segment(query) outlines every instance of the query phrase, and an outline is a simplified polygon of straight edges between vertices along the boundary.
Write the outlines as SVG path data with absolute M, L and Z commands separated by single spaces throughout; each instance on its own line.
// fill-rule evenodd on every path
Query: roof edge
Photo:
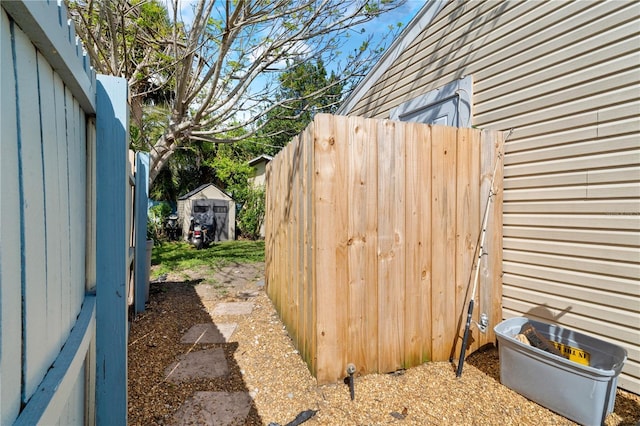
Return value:
M 348 96 L 336 112 L 336 114 L 344 115 L 348 115 L 359 101 L 390 67 L 393 63 L 424 29 L 429 26 L 435 17 L 442 9 L 449 0 L 431 0 L 423 6 L 387 50 L 380 59 Z
M 235 202 L 235 199 L 229 194 L 225 191 L 220 188 L 216 185 L 212 183 L 206 183 L 183 195 L 178 197 L 178 201 L 182 201 L 187 199 L 191 197 L 193 195 L 201 191 L 210 186 L 212 186 L 217 189 L 228 197 L 233 201 Z
M 271 161 L 273 160 L 273 156 L 265 154 L 263 154 L 259 156 L 252 159 L 248 161 L 248 164 L 251 166 L 263 159 L 267 161 Z

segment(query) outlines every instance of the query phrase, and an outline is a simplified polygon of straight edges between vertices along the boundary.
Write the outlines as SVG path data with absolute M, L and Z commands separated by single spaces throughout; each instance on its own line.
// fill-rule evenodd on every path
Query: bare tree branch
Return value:
M 132 99 L 146 104 L 159 96 L 169 104 L 165 130 L 154 142 L 150 150 L 150 177 L 151 183 L 177 147 L 188 146 L 191 141 L 206 141 L 220 143 L 233 143 L 254 135 L 266 126 L 270 112 L 280 111 L 280 119 L 293 120 L 305 113 L 312 102 L 301 102 L 324 96 L 335 87 L 353 87 L 381 54 L 383 45 L 372 45 L 372 36 L 362 38 L 362 46 L 346 56 L 339 51 L 344 40 L 354 29 L 401 5 L 405 0 L 313 0 L 231 1 L 199 0 L 193 7 L 193 20 L 186 24 L 179 20 L 179 1 L 169 1 L 171 11 L 164 11 L 165 20 L 146 16 L 166 4 L 152 0 L 67 0 L 88 53 L 99 71 L 123 76 L 128 79 Z M 339 77 L 325 87 L 306 94 L 276 101 L 276 77 L 302 61 L 322 59 Z M 393 37 L 394 31 L 389 29 L 387 36 Z

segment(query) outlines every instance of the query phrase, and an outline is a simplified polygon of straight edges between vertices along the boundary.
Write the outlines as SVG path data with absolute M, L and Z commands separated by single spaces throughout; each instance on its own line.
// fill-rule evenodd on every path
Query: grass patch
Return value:
M 157 266 L 151 274 L 151 280 L 169 272 L 178 272 L 190 269 L 201 268 L 219 268 L 231 263 L 248 263 L 264 261 L 264 241 L 227 241 L 225 242 L 216 242 L 205 249 L 197 250 L 186 242 L 164 242 L 158 245 L 154 245 L 152 253 L 152 265 Z

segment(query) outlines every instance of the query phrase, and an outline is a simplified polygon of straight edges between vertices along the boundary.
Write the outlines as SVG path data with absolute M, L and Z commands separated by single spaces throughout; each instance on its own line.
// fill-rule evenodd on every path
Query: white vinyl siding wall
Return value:
M 514 131 L 505 145 L 504 174 L 503 317 L 527 315 L 554 322 L 624 347 L 629 355 L 618 384 L 623 388 L 640 394 L 640 25 L 640 3 L 628 1 L 560 1 L 550 2 L 526 1 L 488 2 L 449 2 L 426 28 L 357 102 L 351 100 L 350 115 L 384 118 L 398 105 L 467 75 L 473 78 L 473 125 L 480 128 Z

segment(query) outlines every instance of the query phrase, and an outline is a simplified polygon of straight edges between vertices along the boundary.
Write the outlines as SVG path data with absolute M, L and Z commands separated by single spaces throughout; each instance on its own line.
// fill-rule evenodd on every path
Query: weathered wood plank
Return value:
M 335 361 L 338 372 L 336 379 L 345 377 L 347 364 L 354 361 L 348 349 L 349 326 L 348 321 L 350 300 L 349 287 L 349 276 L 350 272 L 348 260 L 348 248 L 349 234 L 348 230 L 349 212 L 351 205 L 348 195 L 348 169 L 348 148 L 350 129 L 345 119 L 340 120 L 333 116 L 335 142 L 333 146 L 335 153 L 334 194 L 334 214 L 333 227 L 326 231 L 334 233 L 336 258 L 335 268 L 336 270 L 335 281 L 336 327 L 338 340 L 339 356 Z
M 19 414 L 21 398 L 21 373 L 22 345 L 15 342 L 21 342 L 22 330 L 22 289 L 21 236 L 20 215 L 18 130 L 17 123 L 15 74 L 17 70 L 14 66 L 12 52 L 11 33 L 18 30 L 14 24 L 9 22 L 4 10 L 0 7 L 0 65 L 2 69 L 1 89 L 3 100 L 0 105 L 3 123 L 0 135 L 0 216 L 0 279 L 2 285 L 0 289 L 0 344 L 2 348 L 0 359 L 0 371 L 2 371 L 2 384 L 0 388 L 0 424 L 11 424 Z
M 431 213 L 430 209 L 431 181 L 430 176 L 431 172 L 430 155 L 431 140 L 430 128 L 422 125 L 408 125 L 407 136 L 405 169 L 406 191 L 405 221 L 406 231 L 406 247 L 405 314 L 405 324 L 404 337 L 406 365 L 418 365 L 430 358 L 431 336 L 430 330 L 431 324 L 430 296 L 431 292 L 431 256 L 430 233 Z
M 297 299 L 296 320 L 299 330 L 297 347 L 301 355 L 305 349 L 306 333 L 305 320 L 306 316 L 305 305 L 306 301 L 305 274 L 304 260 L 305 254 L 304 236 L 305 224 L 304 208 L 305 204 L 304 199 L 305 195 L 304 186 L 305 175 L 304 140 L 302 133 L 298 137 L 298 144 L 295 155 L 297 163 L 296 186 L 296 199 L 295 203 L 296 217 L 296 265 Z
M 464 330 L 468 305 L 472 290 L 479 238 L 481 218 L 483 212 L 481 207 L 479 182 L 480 162 L 480 153 L 478 132 L 471 129 L 458 128 L 457 133 L 457 158 L 456 223 L 456 258 L 455 291 L 455 312 L 456 325 L 451 356 L 456 359 L 461 349 L 462 337 Z M 477 328 L 473 327 L 469 347 L 477 348 Z M 478 309 L 476 309 L 474 318 L 478 316 Z
M 353 117 L 347 122 L 351 133 L 348 143 L 348 175 L 346 184 L 347 198 L 350 208 L 348 220 L 348 266 L 349 270 L 348 293 L 348 330 L 347 343 L 348 353 L 359 372 L 377 371 L 378 334 L 377 265 L 377 220 L 378 216 L 377 193 L 377 146 L 370 142 L 377 140 L 377 121 Z
M 451 342 L 450 334 L 455 328 L 455 299 L 455 243 L 456 161 L 456 134 L 443 127 L 433 126 L 432 131 L 432 221 L 431 231 L 433 237 L 432 258 L 432 354 L 433 360 L 442 360 L 449 359 L 451 352 Z
M 289 169 L 287 180 L 288 191 L 286 192 L 287 206 L 287 219 L 288 221 L 286 229 L 287 239 L 287 248 L 286 252 L 287 260 L 287 274 L 288 298 L 287 302 L 288 316 L 288 323 L 291 327 L 290 333 L 293 341 L 297 341 L 299 330 L 297 326 L 297 293 L 298 289 L 296 277 L 295 263 L 296 259 L 296 248 L 297 244 L 296 237 L 296 215 L 295 200 L 297 195 L 295 181 L 296 181 L 297 169 L 295 154 L 298 142 L 297 137 L 293 144 L 289 144 L 287 152 L 288 158 L 288 163 L 292 165 Z
M 404 166 L 405 154 L 404 126 L 392 121 L 382 121 L 380 125 L 377 142 L 378 156 L 378 177 L 386 182 L 378 185 L 378 330 L 378 350 L 379 358 L 378 363 L 380 371 L 392 371 L 405 367 L 401 364 L 404 357 L 404 288 L 405 284 L 404 261 L 405 228 L 404 230 L 405 186 Z
M 307 329 L 308 345 L 306 352 L 308 361 L 311 371 L 315 372 L 317 367 L 316 349 L 317 345 L 316 319 L 317 307 L 315 267 L 315 228 L 314 224 L 315 216 L 314 189 L 314 129 L 312 125 L 309 125 L 304 133 L 305 165 L 305 210 L 306 214 L 305 235 L 306 277 L 307 281 L 306 307 L 307 311 L 305 320 Z
M 502 296 L 502 269 L 503 250 L 502 233 L 502 208 L 504 197 L 504 192 L 502 186 L 503 178 L 504 136 L 500 133 L 484 131 L 481 134 L 482 141 L 481 170 L 480 174 L 482 177 L 481 200 L 489 197 L 491 192 L 491 202 L 487 227 L 486 248 L 487 255 L 483 266 L 479 293 L 480 313 L 485 313 L 488 317 L 489 323 L 486 333 L 479 335 L 479 345 L 495 342 L 495 334 L 493 329 L 502 319 L 501 309 L 494 309 L 501 306 Z M 487 186 L 485 175 L 487 171 L 493 182 L 493 188 Z
M 337 310 L 338 296 L 336 266 L 338 262 L 336 254 L 336 248 L 338 244 L 335 224 L 336 198 L 336 184 L 335 177 L 337 164 L 335 144 L 336 140 L 333 117 L 322 114 L 315 117 L 315 139 L 314 143 L 315 155 L 315 189 L 316 267 L 317 353 L 317 379 L 325 382 L 336 381 L 342 374 L 342 359 L 344 355 L 341 340 L 342 330 L 338 330 Z

